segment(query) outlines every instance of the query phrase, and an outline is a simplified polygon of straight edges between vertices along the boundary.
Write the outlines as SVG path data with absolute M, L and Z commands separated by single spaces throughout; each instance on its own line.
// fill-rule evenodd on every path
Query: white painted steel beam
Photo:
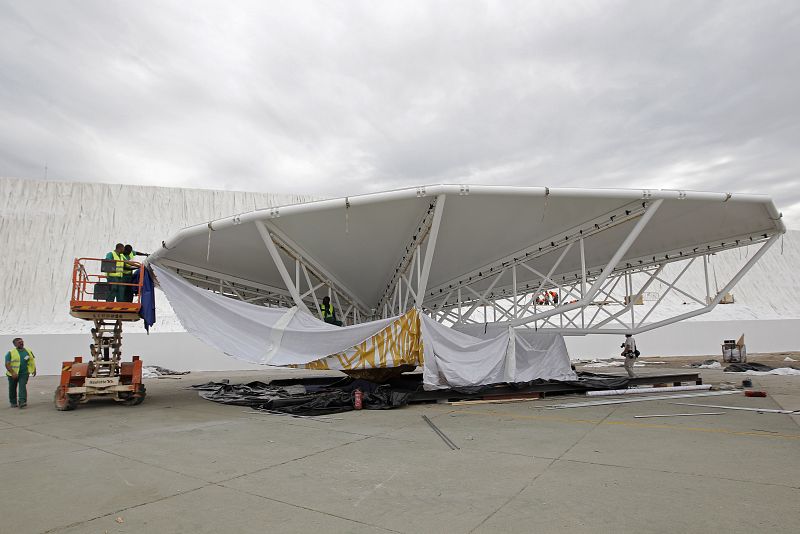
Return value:
M 423 300 L 426 290 L 429 276 L 434 255 L 446 197 L 443 193 L 437 196 L 433 219 L 430 231 L 428 235 L 425 255 L 416 293 L 417 297 L 415 301 L 415 306 L 419 308 L 423 305 Z
M 302 264 L 306 266 L 314 276 L 328 285 L 332 285 L 335 290 L 340 292 L 346 299 L 362 309 L 365 312 L 369 311 L 369 307 L 363 302 L 343 283 L 323 266 L 321 262 L 316 259 L 288 236 L 273 224 L 265 220 L 262 224 L 268 229 L 270 234 L 274 237 L 273 242 L 277 239 L 277 245 L 284 249 L 286 253 L 293 257 Z
M 158 261 L 159 265 L 170 268 L 176 271 L 181 271 L 193 273 L 206 277 L 208 282 L 211 279 L 219 281 L 224 281 L 248 288 L 253 291 L 264 292 L 277 298 L 282 297 L 291 298 L 290 293 L 285 289 L 267 285 L 238 277 L 221 273 L 200 267 L 171 260 L 163 259 Z M 181 276 L 186 276 L 182 273 Z
M 263 222 L 256 220 L 255 224 L 262 239 L 283 281 L 291 295 L 295 305 L 300 309 L 310 313 L 310 311 L 303 301 L 296 286 L 292 280 L 276 246 Z

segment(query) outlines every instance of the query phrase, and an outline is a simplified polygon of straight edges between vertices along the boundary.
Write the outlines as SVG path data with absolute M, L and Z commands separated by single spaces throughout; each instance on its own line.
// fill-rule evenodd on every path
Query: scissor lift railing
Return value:
M 123 282 L 109 276 L 110 272 L 103 272 L 103 266 L 116 263 L 112 260 L 97 258 L 76 258 L 73 267 L 70 313 L 74 317 L 88 320 L 107 319 L 126 321 L 138 321 L 139 317 L 142 276 L 135 282 Z M 130 301 L 108 301 L 109 296 L 114 288 L 131 288 L 133 293 Z M 141 262 L 129 262 L 132 269 L 141 269 Z M 91 271 L 86 268 L 93 266 L 97 268 Z

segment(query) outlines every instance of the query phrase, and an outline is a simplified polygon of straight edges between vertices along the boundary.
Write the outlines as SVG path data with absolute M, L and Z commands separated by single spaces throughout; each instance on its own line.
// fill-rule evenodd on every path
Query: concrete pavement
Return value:
M 726 415 L 636 420 L 633 415 L 709 411 L 660 401 L 559 410 L 545 410 L 548 400 L 511 404 L 462 406 L 414 405 L 397 410 L 348 412 L 329 422 L 247 413 L 247 409 L 207 402 L 183 386 L 226 377 L 235 382 L 267 378 L 263 372 L 194 373 L 179 380 L 147 380 L 148 398 L 140 407 L 125 407 L 97 400 L 72 412 L 56 412 L 51 403 L 56 377 L 37 377 L 30 382 L 28 409 L 0 408 L 0 466 L 4 473 L 0 502 L 4 531 L 20 533 L 35 532 L 291 532 L 321 530 L 328 532 L 670 532 L 749 531 L 766 528 L 773 532 L 800 532 L 800 417 L 729 410 Z M 755 385 L 769 392 L 767 399 L 734 395 L 680 400 L 689 402 L 800 410 L 800 377 L 754 377 Z M 426 414 L 462 449 L 452 452 L 419 416 Z M 708 369 L 702 373 L 706 382 L 741 381 L 741 377 Z M 271 375 L 289 376 L 299 371 L 270 371 Z

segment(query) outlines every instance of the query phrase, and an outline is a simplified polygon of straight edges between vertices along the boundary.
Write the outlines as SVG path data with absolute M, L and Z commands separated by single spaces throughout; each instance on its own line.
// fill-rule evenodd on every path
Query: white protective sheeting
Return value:
M 228 298 L 194 286 L 171 271 L 152 264 L 158 282 L 185 328 L 201 340 L 235 358 L 254 363 L 277 366 L 309 363 L 331 354 L 347 351 L 390 325 L 397 317 L 346 327 L 337 327 L 327 324 L 296 308 L 268 308 Z M 526 382 L 536 379 L 575 380 L 577 375 L 572 370 L 563 337 L 555 334 L 516 335 L 513 329 L 491 339 L 479 339 L 453 330 L 421 314 L 424 357 L 423 382 L 426 389 L 475 386 L 509 382 Z
M 487 339 L 479 339 L 444 326 L 425 315 L 421 315 L 424 359 L 423 380 L 425 389 L 442 389 L 501 383 L 525 383 L 536 379 L 553 380 L 577 380 L 577 374 L 572 370 L 563 335 L 528 332 L 519 336 L 513 328 Z
M 331 354 L 347 350 L 376 334 L 391 323 L 396 318 L 392 318 L 346 327 L 337 327 L 323 322 L 296 308 L 268 308 L 228 298 L 194 286 L 169 270 L 152 264 L 160 287 L 165 293 L 173 309 L 186 330 L 213 347 L 233 357 L 253 363 L 277 366 L 295 364 L 305 364 Z

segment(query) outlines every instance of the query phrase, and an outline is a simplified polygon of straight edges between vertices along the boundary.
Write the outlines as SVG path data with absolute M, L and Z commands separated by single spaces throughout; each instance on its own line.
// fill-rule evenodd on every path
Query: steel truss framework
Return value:
M 446 196 L 439 193 L 432 201 L 413 232 L 397 265 L 374 308 L 360 300 L 320 262 L 267 220 L 254 220 L 256 227 L 285 287 L 274 287 L 166 259 L 158 260 L 197 286 L 253 304 L 281 307 L 297 306 L 321 317 L 320 306 L 322 296 L 329 296 L 345 325 L 403 314 L 413 306 L 441 322 L 452 325 L 492 324 L 541 330 L 568 335 L 641 333 L 711 311 L 776 241 L 782 233 L 777 230 L 740 236 L 723 242 L 705 243 L 688 249 L 667 251 L 654 255 L 621 261 L 663 202 L 661 198 L 636 200 L 609 214 L 582 223 L 566 231 L 434 287 L 428 287 Z M 759 245 L 759 249 L 721 289 L 712 294 L 709 284 L 709 257 L 715 253 L 748 245 Z M 628 222 L 634 224 L 605 266 L 587 268 L 584 247 L 594 236 Z M 648 319 L 669 294 L 680 295 L 697 306 L 692 310 L 649 323 Z M 679 287 L 684 275 L 698 260 L 702 261 L 706 291 L 703 299 Z M 637 315 L 636 305 L 656 280 L 667 287 L 646 313 Z M 559 266 L 571 253 L 579 256 L 581 269 L 554 276 Z M 558 297 L 557 304 L 540 305 L 536 299 L 546 291 L 554 291 Z M 665 265 L 683 262 L 683 268 L 670 281 L 664 277 Z M 531 266 L 535 259 L 552 259 L 548 270 Z M 529 277 L 524 283 L 517 283 L 520 271 Z M 510 277 L 512 283 L 499 284 Z
M 425 308 L 436 321 L 452 325 L 490 324 L 534 329 L 567 335 L 606 334 L 637 334 L 706 313 L 712 310 L 779 238 L 780 232 L 740 236 L 725 242 L 706 243 L 686 250 L 667 251 L 659 255 L 620 261 L 659 208 L 661 199 L 644 203 L 638 208 L 628 206 L 619 214 L 606 218 L 605 225 L 592 221 L 514 255 L 499 260 L 432 289 L 426 295 Z M 584 243 L 594 235 L 634 218 L 638 220 L 604 268 L 586 269 Z M 758 250 L 722 288 L 712 293 L 709 282 L 710 257 L 718 252 L 749 245 L 759 245 Z M 671 293 L 695 304 L 690 311 L 648 323 L 648 319 Z M 705 282 L 705 294 L 703 299 L 681 288 L 680 284 L 685 274 L 701 258 Z M 636 305 L 656 280 L 667 287 L 644 314 L 637 315 Z M 580 254 L 581 270 L 553 277 L 553 273 L 569 253 Z M 534 269 L 529 262 L 548 254 L 554 257 L 547 273 Z M 682 266 L 680 270 L 670 281 L 664 278 L 663 269 L 672 262 Z M 521 268 L 535 275 L 535 282 L 517 283 L 517 274 Z M 552 290 L 558 297 L 546 305 L 539 304 L 538 297 Z M 499 281 L 510 276 L 512 283 L 498 287 Z M 475 285 L 481 285 L 482 290 L 475 290 Z

